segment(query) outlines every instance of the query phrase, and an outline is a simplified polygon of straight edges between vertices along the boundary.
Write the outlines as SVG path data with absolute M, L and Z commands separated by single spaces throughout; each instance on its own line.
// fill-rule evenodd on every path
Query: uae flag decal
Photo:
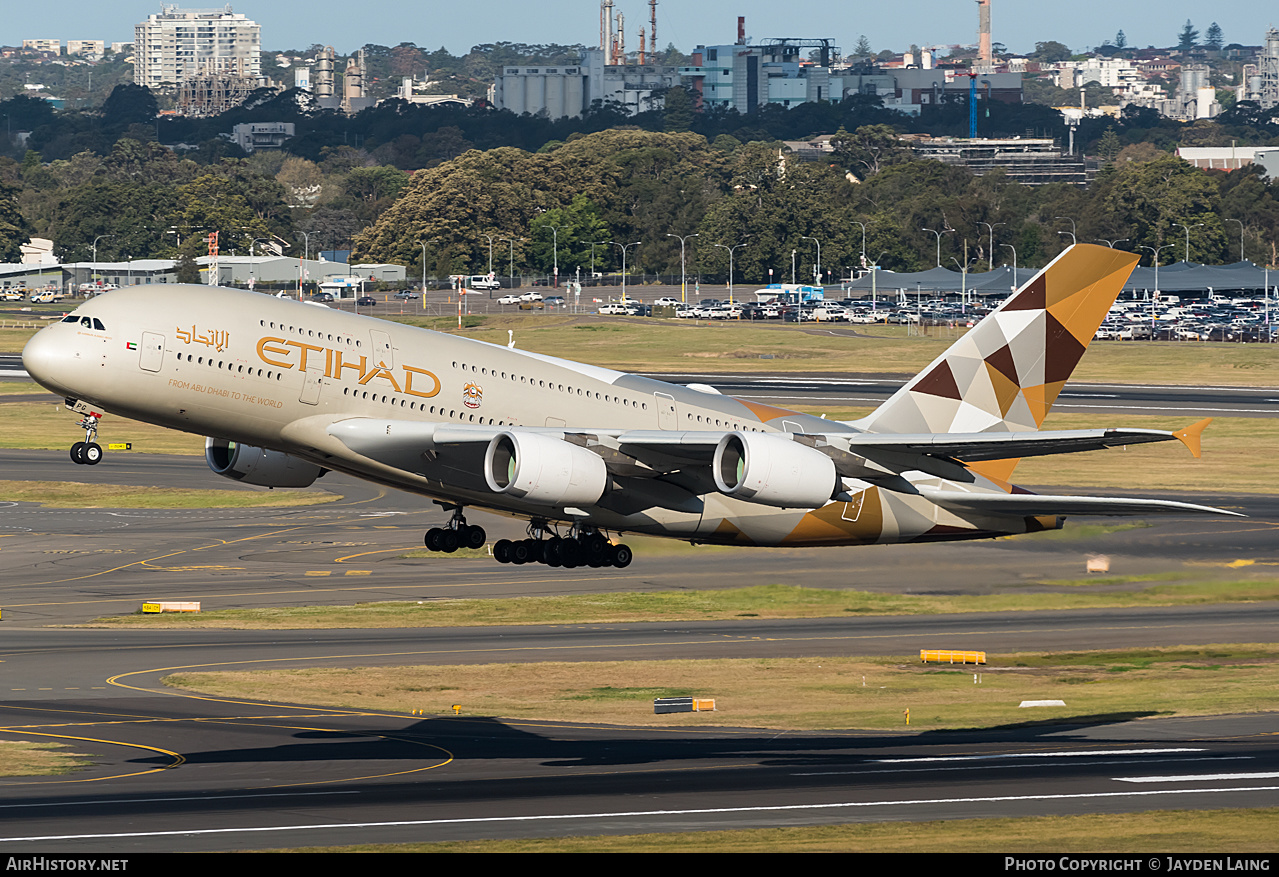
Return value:
M 137 343 L 133 342 L 126 342 L 126 349 L 131 351 L 139 349 Z

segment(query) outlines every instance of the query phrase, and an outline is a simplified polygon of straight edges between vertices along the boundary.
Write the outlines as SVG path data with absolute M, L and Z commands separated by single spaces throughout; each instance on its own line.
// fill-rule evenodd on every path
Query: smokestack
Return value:
M 745 45 L 746 43 L 745 16 L 738 16 L 738 26 L 737 45 Z
M 991 0 L 977 0 L 979 8 L 979 47 L 978 58 L 981 72 L 990 72 L 993 68 L 993 58 L 991 36 Z

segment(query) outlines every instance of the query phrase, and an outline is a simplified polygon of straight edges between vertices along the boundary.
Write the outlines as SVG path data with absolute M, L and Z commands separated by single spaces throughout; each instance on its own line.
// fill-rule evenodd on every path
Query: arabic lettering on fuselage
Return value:
M 189 331 L 179 328 L 174 329 L 177 338 L 187 344 L 198 343 L 214 348 L 220 353 L 229 346 L 229 332 L 222 330 L 213 330 L 205 334 L 198 334 L 194 324 Z
M 396 369 L 388 368 L 383 361 L 370 364 L 366 356 L 360 355 L 357 360 L 351 360 L 350 352 L 267 335 L 261 338 L 256 345 L 257 354 L 264 363 L 279 368 L 317 371 L 321 353 L 324 361 L 323 376 L 340 380 L 346 377 L 348 370 L 358 375 L 358 385 L 366 385 L 376 378 L 387 381 L 396 392 L 428 399 L 438 394 L 441 388 L 439 379 L 433 372 L 407 365 L 401 365 Z M 429 390 L 422 390 L 422 378 L 429 379 L 431 386 Z M 414 387 L 415 376 L 419 380 L 418 387 Z

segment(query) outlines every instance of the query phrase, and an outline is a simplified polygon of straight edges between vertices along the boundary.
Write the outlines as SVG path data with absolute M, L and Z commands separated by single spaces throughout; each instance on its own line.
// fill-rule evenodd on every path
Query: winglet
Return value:
M 1174 437 L 1181 441 L 1190 451 L 1195 458 L 1201 458 L 1201 435 L 1206 427 L 1211 423 L 1213 418 L 1207 418 L 1172 433 Z

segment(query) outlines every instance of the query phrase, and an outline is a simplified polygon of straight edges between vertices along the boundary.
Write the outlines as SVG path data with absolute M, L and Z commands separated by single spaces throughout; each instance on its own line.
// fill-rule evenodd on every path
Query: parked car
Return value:
M 317 302 L 332 302 L 335 300 L 333 294 L 326 292 L 319 292 L 311 295 L 311 300 Z
M 521 300 L 520 296 L 513 294 L 507 294 L 497 299 L 498 305 L 518 305 Z
M 371 296 L 364 296 L 357 299 L 356 306 L 373 306 L 377 304 L 377 299 Z
M 544 298 L 541 293 L 534 291 L 530 291 L 519 296 L 520 300 L 525 302 L 540 301 Z
M 402 300 L 417 300 L 419 297 L 418 293 L 405 290 L 394 294 L 394 298 Z
M 551 296 L 544 299 L 545 304 L 555 306 L 561 306 L 565 304 L 565 299 L 561 296 Z

